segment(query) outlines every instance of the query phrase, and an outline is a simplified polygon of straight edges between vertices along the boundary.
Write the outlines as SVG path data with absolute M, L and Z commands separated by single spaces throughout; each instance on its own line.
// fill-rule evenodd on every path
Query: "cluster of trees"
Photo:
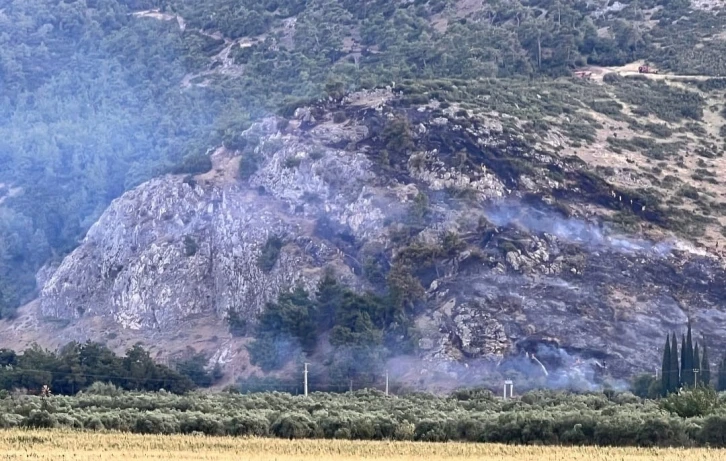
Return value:
M 313 298 L 302 286 L 280 294 L 276 302 L 269 302 L 259 318 L 254 332 L 255 340 L 248 346 L 252 362 L 266 371 L 278 369 L 303 353 L 310 361 L 319 357 L 318 369 L 325 368 L 331 381 L 346 382 L 354 378 L 361 385 L 375 381 L 380 374 L 381 368 L 390 352 L 410 350 L 413 342 L 413 334 L 402 302 L 393 292 L 383 297 L 371 292 L 359 294 L 344 286 L 329 273 L 320 281 Z M 323 344 L 331 346 L 332 350 L 316 355 Z M 230 315 L 229 319 L 232 329 L 236 326 L 238 316 Z
M 691 325 L 689 321 L 687 334 L 682 336 L 680 354 L 680 360 L 677 337 L 674 333 L 666 338 L 661 369 L 661 395 L 666 395 L 679 390 L 683 387 L 696 387 L 700 385 L 711 386 L 710 366 L 707 349 L 703 346 L 703 357 L 700 356 L 698 343 L 693 343 Z
M 658 402 L 639 399 L 631 394 L 606 393 L 583 395 L 548 392 L 528 393 L 515 400 L 503 401 L 482 390 L 459 391 L 449 396 L 437 396 L 415 393 L 390 398 L 377 391 L 361 391 L 345 394 L 314 393 L 307 397 L 278 393 L 242 395 L 230 393 L 173 395 L 165 392 L 153 393 L 122 392 L 113 386 L 97 384 L 75 396 L 54 396 L 44 401 L 38 397 L 0 395 L 0 427 L 62 427 L 90 430 L 116 430 L 150 434 L 201 433 L 213 435 L 382 440 L 461 441 L 518 444 L 638 446 L 725 446 L 726 415 L 717 409 L 687 417 L 665 412 Z
M 658 393 L 662 396 L 677 392 L 684 388 L 693 387 L 714 387 L 719 391 L 726 391 L 726 355 L 719 362 L 716 381 L 714 384 L 711 372 L 711 364 L 707 348 L 704 344 L 701 353 L 699 349 L 699 344 L 693 341 L 691 325 L 689 321 L 687 333 L 682 335 L 679 353 L 678 340 L 675 334 L 667 335 L 663 353 L 660 382 L 652 382 L 652 386 L 658 386 Z
M 7 349 L 0 349 L 0 389 L 9 390 L 22 388 L 36 393 L 45 385 L 49 385 L 54 393 L 59 394 L 72 395 L 87 388 L 96 382 L 107 382 L 126 390 L 157 391 L 162 389 L 175 393 L 185 393 L 199 386 L 204 387 L 210 386 L 221 378 L 221 371 L 218 367 L 212 370 L 206 370 L 207 360 L 203 354 L 192 354 L 175 364 L 175 369 L 156 363 L 142 346 L 138 344 L 129 349 L 123 357 L 117 355 L 101 344 L 90 342 L 82 344 L 73 342 L 66 345 L 56 353 L 34 346 L 20 353 Z

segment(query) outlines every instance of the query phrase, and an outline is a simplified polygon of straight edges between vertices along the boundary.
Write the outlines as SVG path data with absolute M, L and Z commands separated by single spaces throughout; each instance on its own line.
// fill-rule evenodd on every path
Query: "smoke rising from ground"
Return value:
M 409 356 L 398 356 L 391 359 L 387 365 L 392 379 L 418 389 L 446 392 L 461 388 L 488 388 L 500 394 L 505 380 L 512 379 L 515 394 L 538 389 L 544 389 L 583 392 L 596 392 L 608 387 L 622 392 L 629 388 L 627 381 L 610 379 L 607 375 L 607 364 L 593 358 L 585 359 L 569 353 L 563 349 L 539 343 L 534 354 L 524 352 L 499 360 L 476 359 L 463 362 L 457 362 L 448 360 L 428 361 Z
M 566 241 L 587 246 L 594 249 L 610 250 L 625 253 L 636 253 L 645 252 L 660 256 L 667 256 L 675 246 L 669 242 L 659 242 L 655 243 L 642 239 L 626 237 L 615 233 L 605 225 L 600 225 L 575 218 L 561 217 L 557 213 L 543 210 L 514 201 L 505 201 L 491 205 L 485 209 L 485 214 L 490 221 L 497 226 L 502 227 L 517 224 L 535 233 L 546 233 Z

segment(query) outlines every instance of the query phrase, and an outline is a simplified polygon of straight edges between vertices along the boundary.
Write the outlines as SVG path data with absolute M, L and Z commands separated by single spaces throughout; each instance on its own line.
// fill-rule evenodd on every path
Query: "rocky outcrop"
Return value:
M 243 309 L 252 317 L 284 286 L 301 281 L 308 285 L 315 282 L 316 271 L 305 271 L 334 262 L 339 256 L 333 247 L 305 233 L 310 222 L 287 216 L 267 198 L 248 191 L 185 182 L 180 178 L 167 178 L 154 180 L 116 200 L 92 228 L 79 248 L 65 259 L 45 285 L 41 297 L 41 309 L 44 316 L 71 319 L 87 315 L 112 316 L 122 329 L 179 329 L 186 319 L 198 315 L 224 316 L 228 309 Z M 259 266 L 258 259 L 267 239 L 278 235 L 285 243 L 273 267 L 268 273 Z
M 492 121 L 491 116 L 429 105 L 418 107 L 403 106 L 392 92 L 379 90 L 299 109 L 287 124 L 269 118 L 244 133 L 248 146 L 242 153 L 218 149 L 213 155 L 214 170 L 201 176 L 164 176 L 148 182 L 116 199 L 79 245 L 55 270 L 41 274 L 40 316 L 76 322 L 89 317 L 105 318 L 118 328 L 143 332 L 183 330 L 200 317 L 223 319 L 231 308 L 251 321 L 282 290 L 299 283 L 312 290 L 325 269 L 332 268 L 348 284 L 361 290 L 372 285 L 363 275 L 362 262 L 374 254 L 395 262 L 408 244 L 427 250 L 434 260 L 411 260 L 411 269 L 428 291 L 414 319 L 420 334 L 419 355 L 426 361 L 501 360 L 534 351 L 543 343 L 584 359 L 596 359 L 618 376 L 658 365 L 657 351 L 666 331 L 683 329 L 689 317 L 711 345 L 723 345 L 726 314 L 720 306 L 726 296 L 726 274 L 719 261 L 675 239 L 660 241 L 610 232 L 598 216 L 622 210 L 630 197 L 581 172 L 583 165 L 564 162 L 553 153 L 536 151 Z M 659 226 L 664 220 L 656 207 L 630 201 L 643 224 Z M 413 215 L 419 216 L 405 244 L 395 236 Z M 237 177 L 240 158 L 257 167 L 246 179 Z M 230 355 L 221 344 L 209 351 L 217 358 Z M 273 236 L 282 241 L 279 253 L 269 249 Z

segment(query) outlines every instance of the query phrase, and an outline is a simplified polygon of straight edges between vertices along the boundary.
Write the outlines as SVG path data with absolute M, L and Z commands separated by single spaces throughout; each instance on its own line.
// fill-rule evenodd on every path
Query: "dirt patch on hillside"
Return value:
M 689 239 L 707 248 L 711 253 L 724 257 L 726 214 L 726 182 L 722 181 L 723 173 L 726 169 L 726 159 L 723 155 L 723 140 L 719 134 L 720 127 L 726 122 L 719 113 L 724 95 L 721 91 L 707 93 L 688 83 L 684 75 L 682 81 L 665 80 L 666 84 L 699 93 L 704 99 L 703 116 L 700 120 L 684 119 L 676 123 L 663 121 L 652 114 L 648 116 L 637 115 L 635 109 L 617 97 L 615 93 L 608 91 L 608 98 L 620 104 L 622 109 L 618 120 L 590 109 L 582 109 L 600 125 L 593 142 L 567 147 L 560 154 L 577 156 L 615 187 L 650 191 L 660 196 L 658 201 L 661 206 L 671 206 L 685 213 L 684 218 L 701 221 L 701 234 L 689 235 Z M 637 68 L 642 61 L 619 67 L 589 67 L 595 85 L 604 85 L 601 78 L 608 72 L 615 71 L 622 75 L 637 74 Z M 659 138 L 637 125 L 644 126 L 649 123 L 667 127 L 671 134 Z M 660 144 L 677 149 L 659 157 L 653 155 L 652 149 Z M 650 78 L 660 78 L 656 74 L 645 74 Z
M 596 81 L 602 81 L 605 74 L 612 73 L 622 76 L 631 76 L 640 75 L 650 79 L 657 80 L 707 80 L 715 77 L 708 75 L 700 75 L 678 74 L 667 73 L 660 70 L 656 66 L 648 65 L 651 69 L 659 73 L 639 73 L 639 67 L 647 65 L 644 61 L 637 61 L 621 66 L 588 66 L 577 69 L 577 72 L 583 72 L 592 73 L 591 78 Z

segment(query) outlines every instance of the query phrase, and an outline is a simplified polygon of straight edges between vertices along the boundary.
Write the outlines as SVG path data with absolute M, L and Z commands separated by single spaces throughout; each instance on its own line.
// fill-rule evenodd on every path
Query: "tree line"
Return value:
M 222 377 L 220 367 L 206 370 L 207 358 L 201 354 L 191 354 L 186 358 L 175 362 L 172 368 L 155 362 L 147 351 L 138 343 L 126 351 L 125 356 L 119 356 L 105 346 L 98 343 L 90 342 L 83 343 L 71 342 L 56 352 L 45 350 L 35 345 L 21 353 L 8 349 L 0 349 L 0 389 L 8 390 L 25 389 L 31 392 L 37 392 L 45 385 L 49 385 L 53 393 L 71 395 L 84 390 L 96 382 L 110 383 L 122 389 L 144 391 L 158 391 L 162 389 L 174 393 L 186 393 L 198 387 L 208 387 Z
M 682 335 L 679 349 L 678 340 L 675 333 L 667 334 L 662 356 L 660 381 L 652 384 L 659 386 L 659 395 L 664 396 L 678 392 L 684 388 L 709 387 L 714 387 L 711 372 L 711 365 L 707 346 L 702 344 L 702 353 L 699 349 L 699 344 L 693 340 L 691 323 L 689 322 L 686 334 Z M 719 362 L 717 377 L 715 388 L 719 391 L 726 391 L 726 355 Z
M 384 295 L 372 292 L 359 294 L 337 281 L 331 271 L 321 279 L 313 296 L 301 287 L 295 287 L 289 291 L 281 292 L 276 301 L 269 302 L 258 318 L 254 328 L 250 328 L 238 312 L 230 310 L 227 319 L 233 334 L 250 334 L 255 338 L 248 346 L 252 363 L 267 372 L 279 369 L 291 361 L 303 357 L 317 365 L 313 368 L 324 371 L 325 376 L 315 376 L 316 381 L 330 381 L 347 383 L 352 378 L 360 385 L 371 384 L 381 375 L 381 368 L 392 351 L 414 351 L 415 335 L 403 300 L 393 287 L 396 282 L 389 278 L 388 293 Z M 329 345 L 331 349 L 322 348 L 323 343 Z

